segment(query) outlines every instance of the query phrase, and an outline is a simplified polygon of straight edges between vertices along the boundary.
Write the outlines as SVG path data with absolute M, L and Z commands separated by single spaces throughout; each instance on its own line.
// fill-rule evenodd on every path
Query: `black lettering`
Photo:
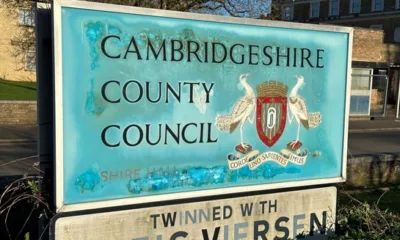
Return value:
M 138 60 L 142 60 L 142 57 L 141 56 L 136 42 L 134 37 L 133 35 L 129 44 L 126 52 L 124 56 L 124 60 L 125 58 L 126 60 L 128 53 L 135 53 L 137 54 L 137 58 Z M 132 46 L 134 47 L 134 50 L 130 50 L 131 45 Z
M 294 48 L 293 54 L 294 53 L 293 63 L 293 67 L 297 67 L 297 48 Z
M 265 210 L 265 204 L 269 202 L 266 201 L 261 201 L 260 203 L 262 206 L 262 214 L 264 214 Z
M 224 206 L 223 211 L 223 215 L 224 219 L 229 219 L 232 215 L 232 213 L 233 211 L 231 206 Z M 228 210 L 230 211 L 227 211 Z
M 208 123 L 208 134 L 207 143 L 214 143 L 218 141 L 218 138 L 214 139 L 215 140 L 211 139 L 211 129 L 213 124 L 212 123 Z
M 159 55 L 160 55 L 162 49 L 163 57 L 163 61 L 167 61 L 166 56 L 165 39 L 163 39 L 163 41 L 157 53 L 156 53 L 155 49 L 152 44 L 149 38 L 148 39 L 147 56 L 146 60 L 149 60 L 149 54 L 150 50 L 152 52 L 155 59 L 156 60 L 157 60 Z
M 133 124 L 125 128 L 125 129 L 123 133 L 123 139 L 125 144 L 132 147 L 136 146 L 140 144 L 143 138 L 143 132 L 139 125 Z M 139 134 L 139 136 L 138 141 L 134 144 L 130 143 L 128 140 L 127 136 L 128 132 L 132 127 L 134 127 L 138 130 Z
M 131 80 L 126 83 L 125 84 L 123 88 L 123 96 L 125 100 L 131 103 L 135 103 L 141 100 L 141 99 L 143 95 L 143 88 L 139 82 L 135 80 Z M 136 83 L 137 87 L 138 85 L 139 90 L 139 94 L 138 98 L 134 101 L 130 100 L 127 95 L 127 89 L 129 85 L 130 84 L 132 83 Z
M 237 46 L 242 46 L 240 47 L 244 48 L 244 45 L 240 44 L 234 44 L 230 49 L 230 57 L 233 63 L 234 62 L 236 64 L 243 64 L 244 62 L 244 54 L 239 55 L 241 56 L 241 58 L 240 62 L 237 62 L 234 57 L 233 52 L 234 54 L 234 48 Z
M 160 215 L 162 216 L 162 220 L 165 228 L 166 227 L 171 226 L 172 228 L 175 224 L 176 218 L 176 212 L 174 212 L 173 215 L 170 213 Z
M 259 220 L 261 221 L 255 221 L 254 224 L 254 240 L 258 240 L 258 239 L 260 236 L 262 240 L 267 240 L 267 237 L 266 237 L 269 230 L 269 224 L 268 222 L 264 220 Z M 263 226 L 263 229 L 261 230 L 258 228 L 261 226 Z
M 182 42 L 181 42 L 178 40 L 171 40 L 172 47 L 171 56 L 171 61 L 180 61 L 182 60 L 184 56 L 182 50 L 183 46 Z M 179 52 L 180 56 L 178 59 L 174 57 L 176 52 Z M 179 47 L 177 49 L 175 46 L 175 42 L 179 43 Z
M 169 103 L 169 94 L 167 93 L 171 92 L 175 97 L 178 101 L 180 104 L 181 98 L 181 82 L 178 82 L 179 89 L 178 92 L 178 94 L 172 86 L 171 87 L 167 81 L 166 90 L 166 102 L 164 103 Z
M 101 132 L 101 137 L 103 144 L 109 147 L 118 147 L 120 144 L 120 142 L 119 142 L 115 144 L 109 144 L 106 140 L 106 131 L 110 128 L 114 127 L 118 129 L 119 129 L 121 128 L 117 125 L 110 125 L 103 129 L 102 134 Z
M 221 63 L 225 61 L 227 56 L 227 50 L 226 48 L 223 44 L 219 43 L 212 43 L 212 50 L 213 54 L 212 59 L 212 63 Z M 221 46 L 223 50 L 224 50 L 222 59 L 219 61 L 216 60 L 217 55 L 216 57 L 217 50 L 216 45 L 217 45 Z
M 180 231 L 175 233 L 171 236 L 170 240 L 175 240 L 179 237 L 181 237 L 186 238 L 188 235 L 188 233 L 183 231 Z
M 279 217 L 275 223 L 275 227 L 276 231 L 281 232 L 283 232 L 285 235 L 283 237 L 279 237 L 277 236 L 273 239 L 275 240 L 288 239 L 289 235 L 289 230 L 288 228 L 284 226 L 280 226 L 280 223 L 283 222 L 287 223 L 289 220 L 289 218 L 287 217 Z
M 203 138 L 204 123 L 200 123 L 200 139 L 199 143 L 204 143 Z
M 149 216 L 151 217 L 149 218 L 153 218 L 153 228 L 156 229 L 157 227 L 157 221 L 156 221 L 158 216 L 159 218 L 160 216 L 160 214 L 154 214 Z
M 105 48 L 106 41 L 111 38 L 118 38 L 116 39 L 120 40 L 120 36 L 110 35 L 106 37 L 102 40 L 101 45 L 101 49 L 103 53 L 103 54 L 109 58 L 116 59 L 116 58 L 120 58 L 121 54 L 120 54 L 116 56 L 112 56 L 109 54 L 107 52 Z
M 304 61 L 305 59 L 308 63 L 310 67 L 314 67 L 313 66 L 310 61 L 309 59 L 311 55 L 311 51 L 309 49 L 305 48 L 301 48 L 301 67 L 304 67 Z M 304 55 L 304 51 L 307 51 L 307 56 Z
M 217 240 L 219 235 L 220 227 L 216 227 L 214 231 L 212 240 Z M 207 229 L 202 229 L 203 240 L 210 240 Z
M 322 49 L 317 49 L 317 63 L 316 67 L 319 68 L 323 68 L 324 66 L 325 65 L 320 65 L 320 60 L 324 59 L 322 58 L 324 57 L 320 56 L 320 52 L 322 52 L 323 54 L 324 50 Z
M 189 141 L 186 137 L 186 128 L 191 125 L 192 125 L 196 127 L 197 127 L 197 124 L 195 123 L 190 123 L 186 125 L 185 125 L 182 130 L 182 137 L 183 141 L 189 144 L 191 144 L 196 143 L 197 139 L 197 138 L 192 141 Z
M 107 82 L 102 86 L 101 92 L 103 99 L 104 99 L 108 102 L 113 103 L 118 103 L 120 102 L 120 98 L 117 98 L 119 99 L 112 101 L 114 100 L 111 100 L 107 97 L 105 91 L 106 93 L 106 87 L 111 83 L 116 83 L 119 87 L 120 85 L 121 84 L 117 81 L 115 80 L 111 80 Z
M 325 211 L 321 214 L 323 215 L 322 224 L 321 226 L 321 224 L 315 213 L 312 213 L 310 217 L 310 236 L 313 236 L 314 234 L 314 224 L 316 224 L 319 232 L 322 234 L 325 234 L 326 224 L 326 211 Z
M 207 89 L 206 83 L 202 83 L 204 89 L 206 93 L 206 103 L 209 103 L 210 101 L 210 99 L 209 99 L 211 91 L 214 85 L 214 83 L 211 83 L 210 87 L 211 88 Z
M 252 65 L 257 65 L 259 60 L 258 53 L 259 46 L 255 45 L 249 45 L 249 64 Z M 257 62 L 253 63 L 252 60 L 253 55 L 256 56 L 257 56 Z M 253 47 L 256 48 L 257 48 L 257 52 L 253 52 Z
M 193 88 L 194 86 L 192 85 L 200 85 L 200 83 L 186 82 L 185 81 L 184 85 L 188 84 L 190 89 L 189 90 L 190 97 L 189 99 L 189 103 L 193 103 L 194 102 L 193 99 L 193 95 L 194 91 Z
M 208 42 L 204 42 L 204 52 L 205 58 L 204 62 L 207 63 L 208 63 Z
M 263 52 L 265 56 L 269 59 L 269 61 L 267 64 L 264 60 L 263 63 L 263 65 L 269 65 L 273 62 L 273 58 L 272 57 L 267 51 L 267 49 L 271 49 L 272 52 L 272 47 L 270 46 L 266 46 L 263 48 Z
M 179 144 L 180 138 L 179 140 L 180 124 L 177 124 L 178 127 L 177 132 L 178 133 L 174 133 L 168 125 L 166 123 L 165 134 L 165 143 L 163 144 L 168 144 L 167 138 L 168 140 L 167 133 L 168 131 L 171 136 L 172 136 L 175 141 L 175 142 Z
M 146 124 L 146 139 L 147 143 L 153 146 L 158 144 L 160 142 L 161 138 L 161 126 L 163 125 L 159 124 L 158 140 L 155 142 L 151 142 L 150 137 L 150 124 Z
M 146 82 L 146 92 L 147 100 L 152 103 L 156 103 L 160 101 L 161 97 L 161 90 L 162 82 L 159 82 L 158 93 L 158 98 L 156 100 L 152 100 L 150 97 L 150 82 Z
M 219 220 L 221 219 L 220 214 L 220 207 L 213 207 L 213 220 L 216 221 L 214 220 Z
M 241 206 L 242 215 L 243 217 L 247 216 L 251 216 L 252 211 L 253 203 L 249 204 L 250 203 L 246 203 L 243 205 L 244 204 L 239 205 Z
M 202 62 L 199 56 L 198 55 L 198 50 L 200 49 L 200 45 L 197 42 L 193 41 L 187 41 L 188 54 L 188 58 L 187 61 L 190 62 L 191 62 L 191 54 L 194 54 L 198 61 L 201 62 Z M 196 47 L 195 50 L 192 50 L 191 47 L 191 43 L 194 43 Z

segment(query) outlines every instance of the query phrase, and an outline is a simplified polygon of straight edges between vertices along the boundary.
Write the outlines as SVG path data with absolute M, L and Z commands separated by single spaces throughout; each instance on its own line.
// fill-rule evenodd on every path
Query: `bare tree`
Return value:
M 221 15 L 239 17 L 275 20 L 280 18 L 280 0 L 275 0 L 271 5 L 271 2 L 267 0 L 86 0 L 88 1 L 132 6 L 168 10 L 187 12 L 191 12 Z M 16 58 L 22 62 L 23 62 L 27 52 L 34 50 L 35 44 L 35 37 L 34 26 L 26 26 L 16 29 L 16 36 L 11 40 L 15 48 L 13 53 Z M 43 4 L 51 4 L 52 0 L 3 0 L 2 3 L 8 10 L 8 14 L 18 15 L 17 9 L 25 9 L 26 16 L 18 16 L 21 18 L 31 18 L 30 21 L 34 22 L 33 19 L 34 15 L 32 14 L 37 2 L 41 2 Z

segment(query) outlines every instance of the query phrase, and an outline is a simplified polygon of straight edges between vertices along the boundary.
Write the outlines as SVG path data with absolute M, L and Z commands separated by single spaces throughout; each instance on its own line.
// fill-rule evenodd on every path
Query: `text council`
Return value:
M 215 143 L 219 140 L 212 137 L 212 123 L 188 123 L 184 124 L 178 123 L 174 127 L 171 127 L 167 124 L 160 124 L 152 126 L 149 124 L 142 125 L 138 124 L 132 124 L 127 126 L 122 129 L 120 125 L 109 125 L 102 130 L 101 139 L 104 145 L 108 147 L 118 147 L 122 144 L 120 140 L 113 141 L 106 137 L 110 133 L 120 137 L 125 145 L 131 147 L 135 147 L 145 142 L 147 145 L 154 146 L 159 144 L 166 145 L 174 143 L 174 144 Z M 188 131 L 192 130 L 196 132 L 195 136 L 189 136 Z

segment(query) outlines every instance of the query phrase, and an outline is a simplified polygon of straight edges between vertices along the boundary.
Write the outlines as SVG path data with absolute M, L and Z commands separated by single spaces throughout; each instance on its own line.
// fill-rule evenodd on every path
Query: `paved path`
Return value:
M 377 132 L 355 133 L 350 133 L 348 141 L 348 154 L 354 155 L 363 154 L 389 153 L 400 153 L 400 131 L 385 131 L 383 132 Z
M 349 132 L 352 133 L 369 132 L 390 131 L 400 131 L 400 121 L 390 120 L 369 120 L 365 121 L 350 121 L 349 124 Z
M 39 174 L 39 168 L 37 154 L 37 146 L 36 142 L 32 143 L 0 143 L 0 176 L 7 176 L 29 174 Z
M 37 154 L 37 149 L 36 141 L 36 126 L 8 125 L 0 125 L 0 176 L 21 175 L 25 173 L 32 174 L 38 174 L 37 157 L 34 156 Z M 383 153 L 387 152 L 394 153 L 400 152 L 400 122 L 380 120 L 381 121 L 356 121 L 350 122 L 349 127 L 348 153 L 353 155 Z
M 0 125 L 0 143 L 3 142 L 19 142 L 26 141 L 24 142 L 31 141 L 36 141 L 37 139 L 37 126 L 35 125 Z

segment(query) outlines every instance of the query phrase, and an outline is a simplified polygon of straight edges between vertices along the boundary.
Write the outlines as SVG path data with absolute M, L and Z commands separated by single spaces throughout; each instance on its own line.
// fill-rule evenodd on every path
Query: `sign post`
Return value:
M 170 200 L 187 201 L 196 198 L 261 191 L 283 191 L 288 188 L 305 187 L 338 183 L 346 180 L 347 135 L 350 95 L 350 75 L 352 44 L 352 28 L 256 20 L 147 9 L 79 1 L 54 0 L 55 111 L 56 203 L 58 213 L 141 204 L 161 204 Z

